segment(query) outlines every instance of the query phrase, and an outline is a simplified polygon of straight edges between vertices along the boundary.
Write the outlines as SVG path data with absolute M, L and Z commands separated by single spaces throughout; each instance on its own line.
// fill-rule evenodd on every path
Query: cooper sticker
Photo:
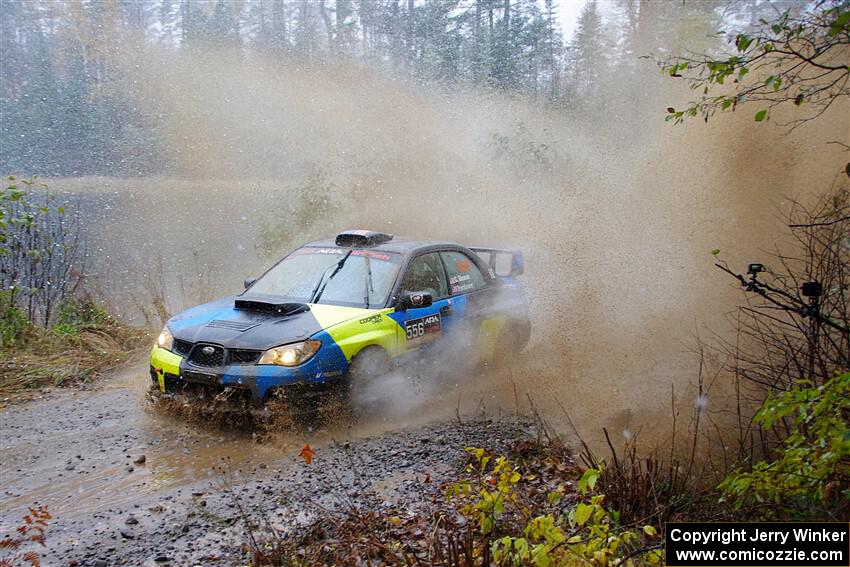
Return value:
M 359 320 L 359 324 L 363 325 L 364 324 L 380 323 L 382 319 L 382 314 L 377 314 Z
M 419 318 L 406 321 L 404 326 L 407 340 L 408 346 L 422 344 L 438 338 L 441 332 L 441 321 L 439 313 Z

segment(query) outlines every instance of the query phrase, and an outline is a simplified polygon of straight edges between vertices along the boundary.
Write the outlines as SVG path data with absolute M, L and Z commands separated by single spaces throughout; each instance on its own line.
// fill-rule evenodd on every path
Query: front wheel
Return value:
M 347 395 L 350 404 L 355 407 L 368 407 L 372 401 L 380 397 L 381 390 L 380 379 L 390 372 L 391 362 L 385 351 L 379 347 L 373 346 L 366 348 L 356 355 L 350 365 L 345 379 L 348 391 Z

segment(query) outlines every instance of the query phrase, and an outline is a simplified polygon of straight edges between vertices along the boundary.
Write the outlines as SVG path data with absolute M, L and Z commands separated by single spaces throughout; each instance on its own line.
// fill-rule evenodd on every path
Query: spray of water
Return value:
M 243 277 L 257 273 L 268 260 L 255 254 L 259 219 L 279 218 L 282 228 L 298 207 L 295 189 L 317 170 L 326 179 L 336 208 L 296 232 L 292 244 L 356 225 L 411 236 L 523 248 L 527 259 L 526 280 L 534 325 L 530 350 L 506 370 L 455 376 L 439 388 L 412 389 L 403 375 L 384 404 L 406 410 L 395 419 L 411 422 L 453 414 L 457 405 L 512 408 L 529 393 L 548 420 L 563 427 L 562 405 L 585 432 L 607 425 L 632 435 L 669 420 L 672 387 L 678 399 L 692 401 L 696 362 L 690 351 L 694 336 L 706 327 L 722 334 L 730 329 L 725 317 L 738 299 L 734 286 L 712 267 L 711 249 L 720 248 L 731 263 L 744 264 L 770 249 L 781 229 L 779 217 L 787 197 L 813 194 L 829 184 L 841 151 L 824 140 L 847 140 L 848 116 L 843 108 L 788 135 L 776 122 L 758 125 L 744 112 L 719 118 L 709 125 L 695 123 L 674 127 L 663 122 L 663 109 L 689 95 L 672 89 L 662 98 L 638 95 L 659 79 L 648 63 L 646 84 L 624 86 L 636 93 L 628 115 L 623 108 L 589 105 L 583 114 L 544 107 L 539 103 L 480 91 L 446 92 L 400 82 L 359 67 L 313 67 L 207 49 L 182 55 L 153 51 L 132 62 L 142 109 L 161 125 L 173 170 L 161 178 L 58 180 L 60 187 L 87 195 L 85 202 L 102 215 L 92 234 L 101 281 L 115 297 L 145 297 L 143 282 L 161 269 L 172 310 L 191 300 L 185 283 L 208 269 L 207 292 L 214 295 L 237 292 Z

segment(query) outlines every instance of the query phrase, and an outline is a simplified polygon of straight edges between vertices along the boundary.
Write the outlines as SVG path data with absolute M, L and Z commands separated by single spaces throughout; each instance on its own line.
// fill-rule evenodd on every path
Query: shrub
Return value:
M 524 476 L 503 456 L 493 458 L 480 448 L 466 449 L 476 459 L 466 470 L 476 475 L 477 481 L 460 481 L 450 484 L 448 498 L 462 500 L 459 512 L 477 524 L 484 546 L 489 546 L 486 551 L 497 565 L 534 565 L 540 567 L 586 563 L 601 565 L 658 565 L 663 556 L 658 543 L 641 547 L 645 540 L 657 536 L 656 528 L 647 524 L 638 531 L 620 525 L 618 512 L 605 507 L 605 495 L 593 493 L 601 473 L 600 469 L 587 469 L 577 483 L 582 498 L 566 514 L 562 513 L 561 498 L 567 491 L 563 483 L 547 493 L 545 505 L 526 502 L 517 489 Z M 507 522 L 499 523 L 505 517 Z
M 810 382 L 802 383 L 796 388 L 769 397 L 755 416 L 755 421 L 764 428 L 771 428 L 783 419 L 790 422 L 790 433 L 770 457 L 757 463 L 750 469 L 740 470 L 728 476 L 719 486 L 725 497 L 738 507 L 753 506 L 767 516 L 802 518 L 846 517 L 850 509 L 850 372 L 829 379 L 823 386 L 815 386 Z
M 46 328 L 50 325 L 57 305 L 74 294 L 81 281 L 84 252 L 81 242 L 79 217 L 72 213 L 42 184 L 39 191 L 34 191 L 35 180 L 18 180 L 9 176 L 8 184 L 0 186 L 0 288 L 6 294 L 2 302 L 18 306 L 31 324 L 40 323 Z
M 25 315 L 13 300 L 13 295 L 10 291 L 4 290 L 0 290 L 0 349 L 10 349 L 20 344 L 24 338 L 27 330 L 30 326 L 30 322 Z
M 61 335 L 72 336 L 77 336 L 81 331 L 101 329 L 109 325 L 112 321 L 112 317 L 102 308 L 89 299 L 69 299 L 60 304 L 57 313 L 56 322 L 53 327 L 55 331 Z

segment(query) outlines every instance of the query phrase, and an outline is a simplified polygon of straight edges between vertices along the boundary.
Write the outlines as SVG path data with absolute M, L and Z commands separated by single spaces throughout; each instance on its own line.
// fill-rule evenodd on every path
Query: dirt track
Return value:
M 319 508 L 301 506 L 307 502 L 326 508 L 355 502 L 367 493 L 390 505 L 417 488 L 426 475 L 436 480 L 458 464 L 464 445 L 483 445 L 498 449 L 528 430 L 510 419 L 445 420 L 431 424 L 425 407 L 405 423 L 388 423 L 380 419 L 353 427 L 339 422 L 314 431 L 305 429 L 258 443 L 250 433 L 210 431 L 146 410 L 143 396 L 147 385 L 144 364 L 138 362 L 88 390 L 57 390 L 43 399 L 2 410 L 0 414 L 0 481 L 0 538 L 12 533 L 29 506 L 46 504 L 54 517 L 47 532 L 47 548 L 40 551 L 44 565 L 157 565 L 232 564 L 242 558 L 243 529 L 231 496 L 222 492 L 223 481 L 230 480 L 251 513 L 266 513 L 282 530 L 302 523 Z M 304 443 L 310 443 L 317 454 L 309 466 L 297 455 Z

